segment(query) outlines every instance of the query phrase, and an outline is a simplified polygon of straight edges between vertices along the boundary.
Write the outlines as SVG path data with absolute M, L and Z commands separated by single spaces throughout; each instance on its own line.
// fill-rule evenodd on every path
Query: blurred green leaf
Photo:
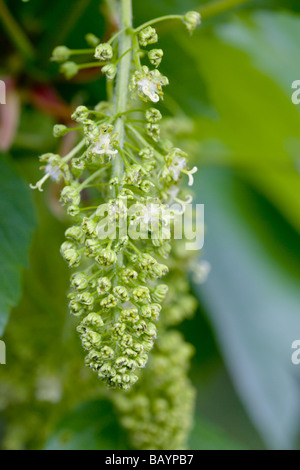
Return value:
M 0 237 L 1 241 L 0 246 L 0 336 L 2 336 L 11 308 L 18 303 L 21 293 L 21 274 L 22 268 L 28 264 L 28 252 L 32 234 L 35 224 L 34 211 L 29 188 L 22 178 L 18 174 L 6 156 L 2 154 L 0 158 Z
M 291 361 L 291 344 L 296 339 L 299 328 L 299 310 L 300 302 L 299 279 L 299 259 L 294 260 L 295 265 L 293 270 L 288 268 L 269 252 L 267 247 L 273 244 L 272 238 L 278 235 L 271 232 L 263 242 L 258 237 L 257 226 L 252 222 L 258 219 L 266 221 L 269 213 L 260 213 L 259 207 L 250 204 L 251 192 L 228 171 L 208 169 L 202 171 L 196 182 L 197 192 L 197 202 L 205 203 L 207 232 L 204 247 L 204 257 L 212 264 L 212 271 L 206 283 L 197 289 L 213 324 L 219 345 L 236 388 L 250 415 L 268 445 L 274 448 L 294 448 L 299 429 L 300 409 L 299 394 L 300 390 L 299 377 L 300 372 Z M 286 238 L 287 245 L 290 239 Z
M 265 449 L 266 447 L 259 435 L 235 390 L 231 380 L 224 364 L 220 364 L 211 375 L 204 380 L 199 373 L 194 382 L 197 388 L 197 400 L 195 422 L 200 419 L 200 422 L 204 422 L 211 425 L 216 432 L 221 429 L 229 441 L 233 444 L 257 450 Z
M 124 432 L 119 426 L 111 402 L 104 400 L 97 400 L 95 401 L 87 402 L 79 406 L 74 412 L 67 415 L 62 421 L 55 432 L 46 445 L 46 450 L 124 450 L 128 447 Z
M 189 442 L 189 448 L 192 450 L 240 450 L 247 448 L 238 443 L 224 432 L 215 426 L 201 419 L 197 418 L 195 421 L 194 429 L 192 431 Z
M 299 54 L 299 49 L 300 33 L 299 26 L 300 20 L 297 16 L 285 13 L 277 14 L 266 12 L 253 12 L 248 21 L 243 21 L 237 18 L 229 25 L 227 24 L 219 25 L 216 31 L 217 36 L 224 42 L 247 53 L 253 65 L 258 71 L 262 72 L 278 84 L 290 102 L 291 94 L 291 82 L 299 76 L 300 68 L 297 58 Z M 296 108 L 300 113 L 300 108 Z
M 215 34 L 205 28 L 202 35 L 195 35 L 192 41 L 180 34 L 175 36 L 180 45 L 185 48 L 194 64 L 195 88 L 198 83 L 198 73 L 202 80 L 204 76 L 209 97 L 216 110 L 215 119 L 198 116 L 195 137 L 202 142 L 197 151 L 203 160 L 225 165 L 231 165 L 244 170 L 245 177 L 267 196 L 296 228 L 300 231 L 300 176 L 298 172 L 300 144 L 300 108 L 291 103 L 291 83 L 300 76 L 300 69 L 297 45 L 300 39 L 300 19 L 293 14 L 268 12 L 257 12 L 229 25 L 218 25 L 214 28 Z M 216 135 L 220 143 L 216 152 Z
M 19 129 L 13 144 L 12 153 L 14 157 L 17 156 L 23 157 L 27 155 L 27 153 L 31 156 L 36 156 L 40 153 L 52 150 L 57 142 L 55 140 L 53 136 L 53 127 L 55 120 L 51 117 L 30 108 L 23 108 L 21 118 Z

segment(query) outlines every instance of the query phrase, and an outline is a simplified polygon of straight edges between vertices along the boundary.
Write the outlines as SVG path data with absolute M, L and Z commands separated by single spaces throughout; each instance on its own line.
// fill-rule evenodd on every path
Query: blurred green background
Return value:
M 191 288 L 199 301 L 197 315 L 180 326 L 186 337 L 196 348 L 190 376 L 197 389 L 197 404 L 194 429 L 190 437 L 190 449 L 279 449 L 300 447 L 300 367 L 291 363 L 292 342 L 300 337 L 300 255 L 299 244 L 300 222 L 300 107 L 291 103 L 292 82 L 300 78 L 300 6 L 298 0 L 253 0 L 204 21 L 191 38 L 179 23 L 163 23 L 157 28 L 164 55 L 161 71 L 170 81 L 165 100 L 167 113 L 170 108 L 181 120 L 176 130 L 178 144 L 189 152 L 191 161 L 199 167 L 194 188 L 196 202 L 205 204 L 206 236 L 200 259 L 210 262 L 211 271 L 206 282 L 200 285 L 191 282 Z M 53 47 L 63 43 L 72 48 L 84 48 L 84 35 L 91 32 L 105 39 L 110 32 L 104 6 L 99 0 L 79 0 L 70 2 L 34 0 L 24 4 L 19 0 L 0 1 L 1 79 L 7 83 L 7 104 L 0 107 L 0 337 L 7 345 L 7 365 L 0 365 L 0 446 L 5 449 L 126 449 L 128 442 L 96 378 L 83 365 L 83 353 L 67 308 L 68 271 L 58 252 L 67 222 L 59 205 L 57 188 L 51 185 L 42 193 L 31 193 L 28 184 L 39 179 L 38 155 L 59 150 L 59 144 L 51 135 L 55 122 L 68 122 L 71 109 L 81 102 L 91 107 L 105 97 L 105 80 L 96 73 L 83 74 L 69 83 L 58 73 L 58 67 L 49 61 Z M 204 8 L 212 2 L 193 0 L 133 0 L 135 25 L 157 16 Z M 3 3 L 7 6 L 30 42 L 19 45 L 3 26 Z

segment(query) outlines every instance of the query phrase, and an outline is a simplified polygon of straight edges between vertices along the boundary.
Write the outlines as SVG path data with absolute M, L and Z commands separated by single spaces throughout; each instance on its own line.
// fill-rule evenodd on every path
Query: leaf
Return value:
M 0 222 L 0 336 L 2 336 L 6 325 L 11 308 L 18 303 L 21 293 L 21 272 L 23 267 L 27 266 L 28 262 L 28 252 L 32 234 L 35 224 L 34 211 L 29 188 L 22 178 L 18 174 L 6 156 L 0 153 L 0 211 L 1 215 Z
M 189 442 L 189 448 L 193 450 L 241 450 L 246 448 L 238 443 L 224 432 L 224 431 L 213 425 L 204 420 L 197 418 L 195 421 L 194 429 L 192 431 Z
M 97 400 L 81 404 L 74 412 L 68 414 L 62 421 L 46 445 L 46 450 L 122 450 L 128 449 L 124 432 L 119 426 L 111 402 L 104 400 Z
M 20 124 L 18 132 L 14 140 L 11 152 L 14 158 L 19 157 L 29 156 L 32 157 L 47 151 L 54 149 L 56 142 L 53 136 L 53 126 L 55 122 L 52 117 L 40 113 L 33 109 L 25 109 L 22 110 Z
M 289 256 L 288 249 L 290 239 L 282 221 L 279 225 L 281 231 L 274 233 L 268 229 L 267 221 L 271 214 L 269 210 L 263 212 L 263 205 L 256 204 L 250 190 L 229 171 L 212 169 L 204 169 L 195 183 L 197 190 L 197 202 L 205 204 L 205 219 L 207 230 L 204 246 L 204 257 L 212 264 L 212 270 L 206 283 L 196 288 L 214 327 L 219 345 L 237 391 L 254 423 L 269 446 L 278 449 L 295 447 L 300 420 L 300 404 L 299 400 L 300 386 L 299 377 L 300 371 L 291 361 L 291 346 L 299 331 L 299 317 L 300 295 L 299 287 L 300 269 L 299 255 Z M 263 227 L 264 238 L 258 238 Z
M 291 223 L 300 231 L 300 176 L 298 171 L 300 143 L 300 108 L 291 103 L 291 84 L 300 74 L 297 45 L 300 39 L 300 18 L 287 13 L 257 12 L 227 25 L 214 26 L 214 35 L 209 29 L 203 29 L 202 34 L 195 35 L 192 41 L 180 34 L 176 34 L 176 39 L 189 55 L 189 59 L 194 62 L 195 87 L 204 78 L 208 95 L 216 111 L 214 118 L 202 117 L 199 106 L 195 138 L 199 142 L 197 150 L 202 159 L 224 165 L 232 165 L 243 170 L 246 178 L 268 197 Z M 215 144 L 216 135 L 224 150 L 216 153 Z
M 288 13 L 272 14 L 265 12 L 254 12 L 247 23 L 244 21 L 237 19 L 229 25 L 224 24 L 219 26 L 216 30 L 216 35 L 225 43 L 247 53 L 253 65 L 280 86 L 290 102 L 292 81 L 298 77 L 300 69 L 297 61 L 291 60 L 297 57 L 299 53 L 298 45 L 300 38 L 299 24 L 300 22 L 299 17 Z M 300 112 L 300 108 L 295 109 Z

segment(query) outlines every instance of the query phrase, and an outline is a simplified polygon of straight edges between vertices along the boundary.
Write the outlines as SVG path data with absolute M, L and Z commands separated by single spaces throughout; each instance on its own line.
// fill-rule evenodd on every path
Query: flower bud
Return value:
M 87 257 L 95 257 L 98 253 L 101 245 L 99 243 L 96 239 L 92 239 L 88 238 L 90 239 L 86 239 L 85 243 L 86 251 L 85 253 Z
M 96 261 L 102 266 L 109 266 L 114 264 L 117 260 L 117 256 L 115 252 L 113 250 L 105 248 L 107 249 L 101 249 L 96 259 Z
M 115 362 L 115 366 L 118 368 L 120 368 L 126 366 L 128 363 L 128 358 L 124 356 L 121 356 L 117 358 Z
M 105 74 L 108 80 L 113 80 L 116 74 L 117 70 L 116 66 L 115 65 L 110 63 L 111 64 L 108 64 L 103 67 L 102 68 L 102 73 Z
M 92 363 L 96 363 L 100 361 L 101 359 L 101 353 L 98 351 L 93 349 L 91 350 L 90 350 L 85 359 L 86 364 L 89 365 Z
M 80 316 L 85 314 L 86 313 L 86 309 L 79 303 L 74 300 L 71 300 L 69 303 L 69 305 L 70 313 L 75 316 Z
M 162 284 L 158 286 L 151 295 L 151 297 L 154 301 L 158 302 L 162 302 L 164 299 L 168 291 L 168 287 L 166 284 Z
M 75 178 L 79 178 L 82 174 L 86 166 L 86 164 L 85 160 L 79 157 L 80 158 L 73 158 L 71 161 L 71 171 Z
M 104 323 L 101 317 L 98 313 L 93 313 L 95 312 L 88 314 L 86 318 L 84 319 L 82 323 L 85 325 L 97 328 L 103 327 Z
M 157 109 L 152 107 L 147 110 L 145 114 L 146 120 L 151 123 L 156 123 L 163 118 L 159 110 Z
M 78 294 L 77 298 L 79 302 L 85 305 L 90 308 L 92 308 L 95 300 L 94 297 L 94 295 L 89 292 L 85 292 L 81 294 Z
M 168 273 L 169 269 L 166 265 L 161 264 L 157 263 L 153 268 L 153 271 L 157 277 L 161 277 L 166 275 Z
M 143 305 L 141 309 L 141 315 L 146 318 L 150 318 L 153 320 L 157 320 L 160 312 L 161 310 L 161 306 L 160 304 L 152 303 L 154 304 Z
M 137 302 L 142 302 L 145 300 L 151 301 L 150 300 L 150 292 L 148 288 L 144 286 L 139 286 L 135 288 L 134 288 L 132 292 L 134 300 Z
M 137 260 L 139 268 L 143 271 L 152 271 L 153 266 L 157 263 L 156 259 L 154 258 L 150 255 L 146 253 L 146 254 L 139 255 L 138 259 Z
M 153 347 L 153 340 L 149 338 L 148 339 L 143 341 L 143 347 L 146 353 L 150 352 Z
M 82 223 L 82 229 L 87 235 L 92 236 L 96 236 L 97 221 L 94 219 L 90 217 L 84 217 Z
M 92 47 L 96 47 L 100 42 L 100 39 L 98 37 L 91 33 L 89 33 L 85 35 L 85 39 L 88 45 Z
M 67 79 L 71 79 L 72 78 L 77 74 L 79 70 L 79 66 L 75 62 L 69 61 L 61 65 L 60 70 L 60 72 L 64 74 Z
M 97 290 L 100 295 L 101 295 L 107 292 L 111 289 L 111 281 L 106 277 L 102 277 L 98 279 Z
M 116 323 L 113 328 L 113 331 L 114 333 L 117 337 L 120 336 L 122 337 L 125 331 L 126 327 L 125 323 Z
M 89 113 L 88 107 L 81 105 L 77 107 L 71 116 L 72 119 L 78 122 L 83 122 L 88 119 Z
M 94 56 L 95 58 L 101 60 L 99 61 L 105 62 L 111 60 L 113 56 L 113 50 L 111 45 L 106 43 L 101 43 L 103 44 L 98 44 L 96 48 L 95 47 L 95 52 Z
M 65 232 L 65 236 L 72 241 L 82 243 L 84 239 L 84 233 L 81 227 L 76 225 L 68 228 Z
M 98 374 L 100 378 L 111 377 L 113 377 L 116 373 L 115 369 L 108 364 L 104 364 L 99 370 L 99 372 Z
M 156 67 L 158 67 L 160 64 L 162 60 L 163 54 L 163 50 L 161 49 L 153 49 L 148 52 L 148 56 L 150 63 Z
M 68 263 L 69 267 L 75 267 L 79 265 L 81 258 L 81 256 L 77 250 L 75 245 L 72 243 L 68 242 L 64 242 L 61 246 L 61 247 L 60 251 L 63 257 Z
M 98 333 L 88 328 L 87 328 L 85 332 L 81 335 L 82 344 L 84 348 L 88 350 L 92 348 L 99 348 L 99 347 L 101 343 L 101 335 Z
M 131 185 L 138 185 L 142 180 L 144 173 L 142 166 L 137 164 L 134 164 L 127 168 L 125 173 L 123 177 L 123 183 Z
M 127 289 L 123 286 L 116 286 L 113 290 L 114 294 L 123 301 L 128 301 L 129 299 L 129 297 Z
M 142 354 L 144 350 L 142 344 L 141 344 L 137 342 L 136 342 L 132 345 L 132 349 L 139 354 Z
M 114 352 L 112 348 L 107 346 L 103 346 L 105 347 L 101 348 L 101 355 L 103 359 L 112 359 L 114 356 Z
M 64 205 L 73 205 L 78 206 L 80 203 L 80 194 L 77 188 L 73 186 L 66 186 L 62 189 L 61 193 L 60 200 Z
M 136 358 L 136 362 L 137 362 L 139 368 L 142 368 L 146 366 L 148 360 L 148 356 L 146 354 L 142 354 L 144 355 L 141 355 Z
M 135 331 L 138 336 L 142 335 L 147 329 L 147 323 L 143 320 L 141 320 L 141 321 L 134 325 L 133 326 L 133 327 Z
M 155 325 L 152 323 L 148 323 L 147 330 L 146 328 L 146 333 L 149 337 L 154 338 L 156 338 L 157 333 L 157 329 Z
M 69 59 L 70 55 L 71 55 L 71 51 L 68 47 L 64 46 L 58 46 L 53 50 L 51 60 L 57 62 L 63 62 Z
M 131 335 L 128 334 L 124 334 L 122 338 L 121 345 L 122 346 L 125 348 L 126 348 L 130 347 L 133 343 L 133 339 Z
M 129 309 L 126 309 L 122 310 L 121 315 L 122 322 L 123 321 L 127 321 L 132 323 L 136 323 L 139 319 L 138 310 L 137 308 L 133 308 Z
M 145 180 L 141 183 L 140 188 L 141 190 L 147 193 L 149 193 L 155 186 L 151 181 Z
M 189 32 L 192 33 L 201 22 L 201 14 L 195 11 L 190 11 L 186 13 L 183 19 L 183 21 Z
M 158 40 L 158 36 L 155 29 L 153 27 L 149 26 L 140 31 L 138 36 L 140 45 L 144 47 L 150 44 L 153 44 L 157 42 Z
M 116 306 L 118 302 L 116 298 L 111 294 L 110 293 L 107 297 L 103 298 L 100 304 L 103 308 L 112 308 Z
M 87 276 L 85 273 L 76 273 L 72 275 L 71 281 L 71 285 L 74 289 L 78 290 L 82 290 L 86 288 L 88 285 L 89 284 Z
M 144 147 L 139 153 L 139 155 L 142 159 L 149 160 L 153 159 L 154 155 L 154 153 L 153 148 L 148 147 Z
M 70 205 L 67 209 L 68 216 L 69 215 L 73 217 L 77 216 L 80 212 L 80 209 L 78 205 Z
M 56 138 L 62 137 L 62 136 L 66 135 L 69 130 L 68 127 L 62 124 L 55 124 L 53 130 L 53 136 Z
M 124 353 L 127 355 L 133 357 L 131 356 L 136 357 L 137 355 L 137 354 L 133 349 L 129 348 L 128 348 L 124 350 Z
M 160 137 L 160 128 L 158 124 L 147 123 L 146 126 L 146 130 L 148 135 L 156 142 L 158 142 Z

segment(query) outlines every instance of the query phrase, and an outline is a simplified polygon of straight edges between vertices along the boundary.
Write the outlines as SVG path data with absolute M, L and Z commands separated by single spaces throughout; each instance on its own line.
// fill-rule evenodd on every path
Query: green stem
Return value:
M 83 63 L 78 65 L 78 69 L 82 69 L 102 67 L 102 66 L 106 64 L 103 62 L 92 62 L 88 63 Z
M 107 166 L 98 170 L 94 173 L 89 176 L 78 188 L 77 187 L 78 191 L 80 191 L 85 188 L 86 188 L 89 182 L 92 181 L 99 176 L 105 171 L 107 170 Z
M 121 35 L 124 31 L 124 29 L 121 29 L 115 33 L 107 42 L 109 44 L 110 44 Z
M 201 14 L 202 20 L 210 19 L 211 18 L 234 8 L 250 2 L 252 0 L 218 0 L 218 1 L 211 3 L 200 8 L 199 11 Z M 166 16 L 159 17 L 144 23 L 134 30 L 135 33 L 137 33 L 146 27 L 157 23 L 169 20 L 183 20 L 184 15 L 164 15 Z
M 127 124 L 127 128 L 131 131 L 131 133 L 135 135 L 138 141 L 139 140 L 145 147 L 149 147 L 149 144 L 145 138 L 141 135 L 139 131 L 129 124 Z M 154 148 L 153 148 L 155 153 L 160 160 L 163 161 L 164 161 L 164 157 Z
M 64 163 L 69 161 L 74 156 L 86 145 L 86 140 L 84 139 L 82 139 L 69 153 L 62 158 L 62 160 Z
M 115 65 L 119 65 L 118 64 L 122 59 L 125 55 L 134 49 L 133 45 L 131 48 L 127 50 L 120 56 L 118 58 L 115 62 Z
M 95 50 L 94 48 L 92 49 L 93 48 L 90 48 L 86 49 L 72 49 L 71 52 L 72 57 L 73 55 L 90 54 L 94 54 Z
M 0 0 L 0 19 L 2 22 L 4 27 L 15 46 L 21 53 L 26 59 L 32 60 L 35 56 L 35 52 L 33 47 L 28 38 L 11 14 L 3 0 Z
M 137 70 L 141 70 L 141 64 L 139 52 L 139 45 L 138 38 L 136 34 L 133 34 L 133 39 L 132 37 L 134 48 L 134 60 L 135 66 Z
M 134 30 L 135 34 L 136 33 L 140 31 L 146 27 L 156 23 L 168 20 L 181 20 L 183 19 L 183 15 L 164 15 L 166 16 L 159 17 L 144 23 Z
M 130 32 L 132 25 L 132 7 L 131 0 L 121 0 L 121 8 L 120 29 L 122 32 L 119 37 L 119 57 L 123 57 L 118 66 L 116 89 L 115 96 L 115 115 L 119 116 L 116 121 L 115 128 L 116 133 L 118 134 L 119 146 L 122 149 L 124 145 L 125 128 L 124 121 L 124 117 L 123 113 L 126 111 L 129 79 L 132 53 L 130 49 L 132 48 L 132 36 Z M 116 177 L 121 178 L 123 171 L 123 161 L 121 156 L 117 155 L 113 162 L 112 177 Z M 123 54 L 127 51 L 130 51 L 125 55 Z
M 138 113 L 144 112 L 144 110 L 140 108 L 138 110 L 138 108 L 136 109 L 130 109 L 123 112 L 116 116 L 115 117 L 115 118 L 119 118 L 118 117 L 132 113 L 136 113 L 140 112 Z
M 208 4 L 199 9 L 199 11 L 201 14 L 202 20 L 206 20 L 223 13 L 234 8 L 250 2 L 252 0 L 218 0 L 218 1 L 211 3 Z
M 124 146 L 125 134 L 125 115 L 123 114 L 126 110 L 127 106 L 128 87 L 129 83 L 132 54 L 132 26 L 132 0 L 120 0 L 120 29 L 122 32 L 119 36 L 119 57 L 123 57 L 118 66 L 116 86 L 115 97 L 115 110 L 114 114 L 119 116 L 116 121 L 115 126 L 115 130 L 118 135 L 119 146 L 122 151 Z M 123 173 L 124 163 L 120 151 L 116 156 L 113 162 L 112 173 L 111 172 L 112 177 L 117 177 L 120 181 Z M 117 263 L 118 267 L 122 266 L 123 262 L 123 256 L 120 252 Z M 112 188 L 112 193 L 115 198 L 116 193 L 116 189 Z M 130 50 L 125 56 L 124 53 L 129 50 Z M 117 278 L 113 281 L 117 283 Z

